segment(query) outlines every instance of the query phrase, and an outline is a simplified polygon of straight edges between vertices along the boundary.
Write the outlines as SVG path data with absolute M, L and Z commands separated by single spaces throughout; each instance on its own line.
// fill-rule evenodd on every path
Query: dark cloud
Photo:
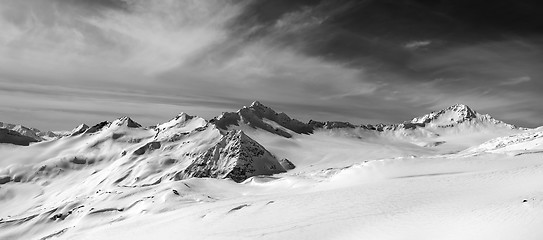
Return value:
M 418 73 L 411 70 L 411 60 L 415 57 L 421 58 L 429 57 L 451 48 L 457 48 L 494 41 L 506 41 L 517 38 L 543 34 L 543 16 L 537 10 L 541 4 L 534 1 L 521 1 L 505 0 L 489 2 L 481 0 L 367 0 L 365 1 L 295 1 L 287 3 L 280 1 L 256 1 L 234 22 L 236 27 L 243 26 L 247 30 L 257 27 L 258 31 L 249 31 L 249 39 L 265 38 L 281 45 L 293 46 L 307 54 L 366 68 L 376 66 L 381 70 L 391 70 Z M 414 41 L 429 41 L 423 51 L 414 52 L 404 46 Z M 276 28 L 281 21 L 286 21 L 287 29 Z
M 104 9 L 121 10 L 125 11 L 130 9 L 131 4 L 130 6 L 129 0 L 53 0 L 55 1 L 59 4 L 69 4 L 79 6 L 86 8 L 99 8 Z

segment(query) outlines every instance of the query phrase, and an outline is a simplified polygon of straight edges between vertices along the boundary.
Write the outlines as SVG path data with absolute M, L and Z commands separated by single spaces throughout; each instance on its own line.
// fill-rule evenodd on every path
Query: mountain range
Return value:
M 99 227 L 110 216 L 129 218 L 150 211 L 157 214 L 179 208 L 185 202 L 220 202 L 247 191 L 256 198 L 268 191 L 274 192 L 284 188 L 293 190 L 300 186 L 309 186 L 326 189 L 326 183 L 341 176 L 356 179 L 363 177 L 362 183 L 383 178 L 370 169 L 381 162 L 396 166 L 386 174 L 391 176 L 407 170 L 398 167 L 409 159 L 414 164 L 425 159 L 473 158 L 487 154 L 526 154 L 537 153 L 543 144 L 543 130 L 522 128 L 497 120 L 488 115 L 479 113 L 465 105 L 459 104 L 397 124 L 355 124 L 347 122 L 309 120 L 306 124 L 257 101 L 234 112 L 226 112 L 209 120 L 181 113 L 166 122 L 146 128 L 127 116 L 89 126 L 83 124 L 70 131 L 48 132 L 12 124 L 1 124 L 0 137 L 0 152 L 4 157 L 0 162 L 0 192 L 11 196 L 0 200 L 6 204 L 0 217 L 0 237 L 47 236 L 46 232 L 62 235 L 71 228 L 86 229 L 79 221 Z M 22 200 L 28 194 L 34 197 L 25 200 L 21 207 L 13 207 L 16 199 Z M 205 183 L 214 179 L 221 182 L 215 182 L 217 189 Z M 167 192 L 173 194 L 179 200 L 171 200 Z M 446 171 L 439 167 L 438 172 Z
M 34 143 L 36 148 L 45 148 L 63 143 L 69 146 L 62 149 L 63 154 L 49 155 L 40 161 L 39 171 L 30 171 L 2 176 L 15 181 L 28 181 L 59 171 L 79 169 L 78 165 L 85 165 L 106 162 L 115 166 L 111 172 L 123 173 L 113 182 L 125 185 L 146 185 L 160 183 L 160 181 L 200 177 L 230 178 L 239 183 L 252 176 L 277 174 L 293 168 L 294 164 L 287 159 L 288 155 L 281 157 L 268 151 L 266 147 L 250 136 L 254 135 L 257 139 L 265 132 L 277 137 L 289 139 L 312 135 L 316 133 L 341 134 L 345 137 L 363 140 L 393 139 L 397 143 L 420 149 L 429 148 L 434 151 L 459 151 L 466 147 L 456 140 L 459 135 L 479 135 L 475 141 L 481 143 L 499 135 L 521 133 L 527 130 L 495 119 L 486 114 L 480 114 L 463 104 L 459 104 L 398 124 L 357 125 L 347 122 L 328 121 L 324 122 L 310 120 L 307 124 L 255 101 L 250 106 L 246 106 L 235 112 L 225 112 L 209 121 L 202 118 L 182 113 L 165 123 L 146 128 L 128 117 L 122 117 L 113 121 L 104 121 L 89 127 L 84 123 L 70 131 L 58 132 L 43 132 L 37 129 L 11 124 L 2 124 L 0 142 L 27 146 Z M 155 164 L 162 164 L 160 174 L 133 171 L 134 168 L 146 169 Z

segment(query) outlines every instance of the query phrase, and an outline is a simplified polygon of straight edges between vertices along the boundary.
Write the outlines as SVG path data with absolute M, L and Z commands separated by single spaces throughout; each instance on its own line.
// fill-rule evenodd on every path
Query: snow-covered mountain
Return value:
M 469 153 L 492 152 L 498 153 L 511 152 L 515 153 L 519 152 L 534 151 L 543 151 L 543 131 L 536 129 L 517 134 L 495 138 L 483 143 L 480 145 L 469 148 L 465 152 Z
M 463 104 L 456 104 L 440 111 L 435 112 L 419 117 L 413 119 L 409 122 L 415 124 L 419 124 L 422 126 L 443 128 L 459 126 L 460 125 L 476 125 L 487 124 L 498 125 L 513 129 L 518 127 L 513 125 L 502 122 L 493 118 L 487 114 L 481 114 L 476 112 L 469 107 Z
M 181 114 L 170 121 L 152 128 L 145 128 L 128 117 L 122 117 L 111 122 L 105 121 L 88 128 L 80 126 L 70 135 L 56 141 L 33 145 L 26 151 L 51 151 L 48 155 L 35 158 L 34 163 L 23 166 L 9 167 L 3 170 L 1 175 L 14 181 L 33 182 L 47 177 L 60 176 L 83 169 L 95 168 L 108 173 L 96 182 L 106 182 L 124 186 L 150 185 L 161 182 L 196 177 L 230 178 L 239 182 L 256 175 L 266 175 L 285 172 L 285 170 L 276 158 L 262 146 L 240 131 L 221 131 L 202 118 Z
M 31 144 L 30 143 L 39 141 L 34 138 L 23 135 L 16 131 L 4 128 L 0 128 L 0 143 L 7 143 L 11 144 L 27 146 Z
M 0 144 L 0 229 L 0 239 L 123 239 L 174 238 L 182 236 L 198 239 L 313 239 L 360 238 L 357 228 L 371 239 L 394 239 L 415 238 L 442 239 L 443 232 L 464 239 L 507 239 L 520 236 L 524 239 L 538 239 L 543 233 L 540 229 L 543 169 L 540 161 L 543 143 L 543 132 L 539 129 L 517 128 L 459 104 L 400 124 L 358 125 L 345 122 L 323 121 L 302 122 L 257 102 L 236 112 L 226 113 L 210 120 L 182 113 L 166 122 L 145 128 L 127 116 L 89 126 L 83 124 L 55 139 L 40 142 L 13 130 L 0 129 L 0 139 L 12 144 Z M 413 224 L 430 227 L 439 231 L 413 230 Z M 509 234 L 510 229 L 522 229 L 533 234 Z
M 17 124 L 13 124 L 0 122 L 0 129 L 6 129 L 18 132 L 19 133 L 24 136 L 29 137 L 37 141 L 51 140 L 54 139 L 61 137 L 63 135 L 62 132 L 44 131 L 39 130 L 39 129 L 27 127 Z

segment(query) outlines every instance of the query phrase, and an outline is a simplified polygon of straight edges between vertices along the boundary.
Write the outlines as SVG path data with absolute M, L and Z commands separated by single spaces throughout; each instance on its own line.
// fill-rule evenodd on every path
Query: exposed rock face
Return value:
M 135 151 L 134 152 L 135 155 L 142 155 L 148 152 L 155 151 L 153 150 L 160 149 L 161 147 L 161 143 L 159 142 L 150 142 L 139 148 Z
M 199 157 L 181 173 L 181 178 L 196 177 L 230 178 L 237 182 L 241 182 L 250 177 L 258 175 L 268 175 L 285 172 L 285 170 L 276 158 L 262 146 L 241 131 L 231 131 L 223 137 L 220 142 Z
M 314 129 L 321 128 L 326 129 L 345 128 L 353 128 L 358 127 L 348 122 L 330 121 L 322 122 L 311 120 L 310 120 L 308 124 L 309 125 L 313 127 Z
M 239 112 L 223 112 L 221 115 L 211 120 L 210 122 L 214 124 L 220 129 L 226 129 L 230 126 L 235 125 L 235 126 L 239 126 L 240 117 Z
M 0 122 L 0 128 L 6 129 L 10 130 L 15 131 L 24 136 L 32 138 L 38 141 L 50 140 L 55 139 L 61 137 L 61 135 L 50 131 L 42 131 L 38 129 L 30 127 L 26 127 L 21 125 L 6 123 Z
M 130 128 L 141 128 L 142 126 L 138 123 L 134 121 L 130 118 L 127 118 L 127 126 Z
M 111 125 L 116 126 L 125 126 L 129 128 L 138 128 L 142 127 L 140 124 L 132 120 L 131 118 L 127 117 L 121 117 L 112 122 Z
M 83 133 L 90 128 L 89 127 L 89 126 L 85 124 L 82 124 L 78 126 L 72 130 L 69 136 L 75 136 L 79 135 Z
M 0 143 L 7 143 L 24 146 L 28 146 L 30 143 L 34 142 L 38 142 L 38 140 L 34 139 L 34 138 L 22 135 L 19 133 L 15 131 L 3 128 L 0 128 Z
M 295 168 L 296 166 L 289 160 L 285 158 L 280 160 L 280 164 L 282 165 L 285 170 L 291 170 Z
M 105 127 L 110 125 L 112 123 L 108 121 L 103 121 L 89 128 L 84 132 L 88 134 L 93 133 L 95 133 L 101 130 Z
M 273 126 L 265 121 L 271 121 L 284 128 L 296 133 L 303 134 L 308 134 L 313 133 L 313 127 L 307 124 L 291 118 L 284 113 L 279 113 L 255 100 L 250 107 L 244 107 L 235 113 L 224 113 L 210 122 L 214 123 L 219 129 L 226 129 L 230 126 L 235 125 L 239 125 L 239 122 L 242 121 L 250 126 L 254 128 L 259 128 L 278 135 L 289 138 L 293 135 L 280 128 Z

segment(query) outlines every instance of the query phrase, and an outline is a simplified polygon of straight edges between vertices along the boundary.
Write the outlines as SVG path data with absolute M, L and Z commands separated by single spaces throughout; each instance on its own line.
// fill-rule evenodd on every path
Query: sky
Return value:
M 543 4 L 536 1 L 498 0 L 249 0 L 0 0 L 0 121 L 21 124 L 46 130 L 68 130 L 82 123 L 90 125 L 127 115 L 146 126 L 167 121 L 181 112 L 208 118 L 249 105 L 255 100 L 303 121 L 314 120 L 349 121 L 356 124 L 377 123 L 398 123 L 458 103 L 466 104 L 478 112 L 490 114 L 496 118 L 520 126 L 533 127 L 543 125 L 543 15 L 539 11 Z

